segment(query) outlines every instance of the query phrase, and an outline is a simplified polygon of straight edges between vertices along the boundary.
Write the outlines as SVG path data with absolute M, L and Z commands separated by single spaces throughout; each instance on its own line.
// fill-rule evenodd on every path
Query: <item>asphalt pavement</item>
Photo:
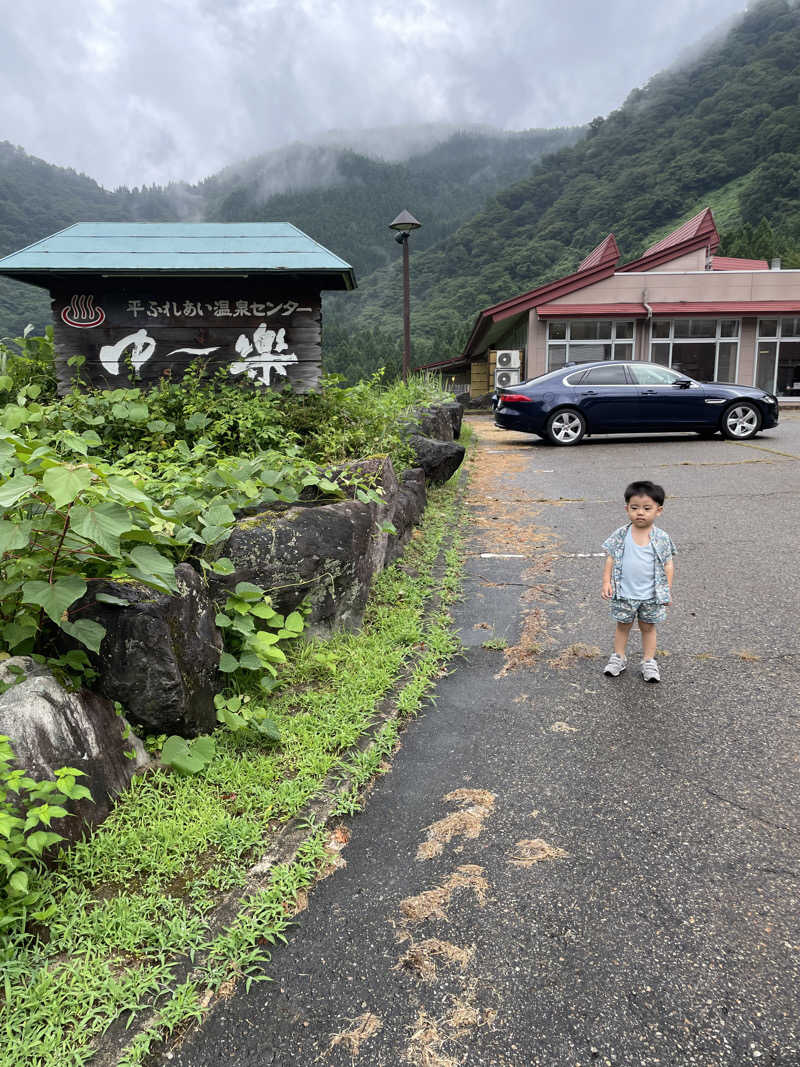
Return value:
M 468 491 L 471 511 L 464 600 L 454 608 L 465 651 L 420 717 L 408 726 L 390 772 L 377 782 L 362 813 L 349 821 L 344 866 L 316 886 L 286 945 L 276 950 L 266 972 L 275 980 L 232 993 L 161 1062 L 176 1065 L 366 1065 L 590 1067 L 595 1064 L 796 1067 L 800 1062 L 800 671 L 797 600 L 800 581 L 800 413 L 791 413 L 774 429 L 743 445 L 692 437 L 597 439 L 565 450 L 493 427 L 490 419 L 474 418 L 479 440 Z M 660 522 L 677 544 L 675 602 L 657 640 L 663 683 L 647 686 L 638 674 L 638 635 L 632 635 L 629 670 L 616 680 L 602 675 L 613 632 L 601 594 L 602 540 L 624 520 L 622 492 L 629 480 L 645 477 L 664 484 L 668 499 Z

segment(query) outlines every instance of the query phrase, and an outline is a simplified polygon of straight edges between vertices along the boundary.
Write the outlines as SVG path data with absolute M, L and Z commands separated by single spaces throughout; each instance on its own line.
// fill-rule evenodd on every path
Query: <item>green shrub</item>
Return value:
M 44 895 L 36 886 L 36 876 L 44 866 L 43 853 L 64 838 L 50 829 L 52 820 L 70 815 L 66 806 L 71 801 L 91 798 L 90 791 L 76 780 L 85 773 L 69 767 L 58 768 L 55 780 L 36 781 L 23 770 L 13 767 L 14 755 L 8 736 L 0 735 L 0 941 L 8 934 L 10 927 L 24 927 L 27 914 L 37 921 L 44 921 L 55 909 L 55 904 L 40 910 Z
M 54 358 L 53 327 L 48 325 L 43 336 L 31 335 L 32 327 L 28 326 L 21 337 L 3 339 L 0 343 L 0 375 L 7 379 L 8 387 L 16 391 L 27 385 L 37 385 L 43 398 L 53 399 L 56 397 L 56 380 Z

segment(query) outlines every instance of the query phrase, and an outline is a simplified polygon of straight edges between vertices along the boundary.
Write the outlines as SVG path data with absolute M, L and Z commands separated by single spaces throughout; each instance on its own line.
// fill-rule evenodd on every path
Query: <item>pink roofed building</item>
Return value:
M 711 210 L 707 208 L 656 243 L 637 259 L 622 265 L 615 237 L 611 233 L 584 258 L 576 272 L 484 309 L 478 316 L 462 356 L 436 367 L 475 396 L 556 369 L 565 364 L 607 359 L 647 360 L 672 367 L 696 379 L 754 385 L 785 398 L 800 398 L 800 270 L 781 270 L 779 262 L 716 256 L 719 238 Z

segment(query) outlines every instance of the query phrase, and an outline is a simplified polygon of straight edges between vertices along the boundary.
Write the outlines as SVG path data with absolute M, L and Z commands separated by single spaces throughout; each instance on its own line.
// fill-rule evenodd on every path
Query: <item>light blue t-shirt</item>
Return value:
M 652 600 L 655 596 L 655 555 L 653 547 L 649 541 L 645 546 L 639 546 L 633 541 L 631 529 L 629 529 L 625 538 L 620 587 L 620 595 L 623 599 L 641 601 Z

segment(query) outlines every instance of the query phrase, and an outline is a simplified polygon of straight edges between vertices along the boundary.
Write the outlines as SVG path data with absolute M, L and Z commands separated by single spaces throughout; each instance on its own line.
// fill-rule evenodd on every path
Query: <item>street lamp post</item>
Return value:
M 410 295 L 408 239 L 411 231 L 420 228 L 421 224 L 407 211 L 402 211 L 390 225 L 391 229 L 398 231 L 395 240 L 403 246 L 403 274 L 404 296 L 403 308 L 404 342 L 402 372 L 403 382 L 407 381 L 410 368 L 410 352 L 411 348 L 410 335 Z

